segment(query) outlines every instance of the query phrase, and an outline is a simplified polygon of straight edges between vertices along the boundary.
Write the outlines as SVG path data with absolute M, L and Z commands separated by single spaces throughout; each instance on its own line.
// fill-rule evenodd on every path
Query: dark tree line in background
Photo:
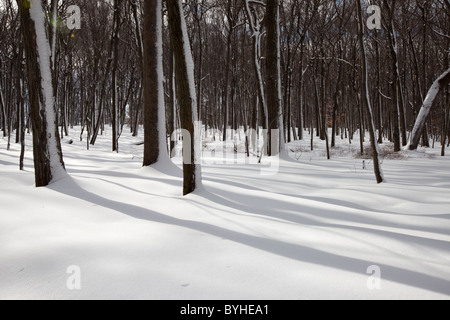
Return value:
M 450 26 L 450 4 L 448 0 L 381 0 L 365 1 L 345 0 L 339 1 L 317 0 L 182 0 L 195 69 L 196 113 L 206 128 L 222 132 L 221 140 L 234 139 L 228 129 L 282 128 L 282 142 L 303 139 L 304 130 L 311 132 L 311 149 L 316 138 L 327 144 L 328 158 L 337 138 L 360 142 L 362 154 L 365 133 L 372 126 L 367 114 L 361 44 L 358 34 L 358 2 L 361 6 L 363 25 L 369 18 L 368 5 L 378 5 L 381 9 L 381 29 L 364 29 L 362 43 L 366 50 L 367 80 L 367 95 L 373 111 L 372 119 L 377 142 L 392 141 L 396 152 L 407 144 L 423 103 L 432 84 L 449 68 Z M 112 150 L 118 151 L 122 134 L 126 129 L 136 136 L 144 120 L 143 54 L 144 50 L 144 1 L 44 0 L 43 5 L 47 15 L 50 38 L 55 44 L 54 77 L 57 117 L 62 139 L 68 135 L 73 126 L 82 126 L 81 139 L 85 141 L 88 149 L 106 129 L 113 131 Z M 3 136 L 18 143 L 22 143 L 25 132 L 32 130 L 30 102 L 31 96 L 28 92 L 22 26 L 15 1 L 3 0 L 0 9 L 0 124 Z M 163 48 L 164 88 L 167 138 L 175 130 L 183 127 L 183 109 L 176 93 L 180 91 L 175 74 L 177 68 L 174 35 L 170 36 L 170 2 L 163 1 Z M 442 88 L 420 132 L 422 145 L 431 146 L 437 141 L 441 141 L 443 155 L 450 136 L 450 113 L 448 82 Z M 79 5 L 82 15 L 81 30 L 69 30 L 64 23 L 69 5 Z M 279 77 L 273 73 L 277 68 L 276 53 L 273 49 L 274 24 L 269 13 L 279 8 Z M 255 135 L 246 136 L 246 151 L 249 156 L 256 143 Z M 52 14 L 52 4 L 57 6 L 57 20 Z

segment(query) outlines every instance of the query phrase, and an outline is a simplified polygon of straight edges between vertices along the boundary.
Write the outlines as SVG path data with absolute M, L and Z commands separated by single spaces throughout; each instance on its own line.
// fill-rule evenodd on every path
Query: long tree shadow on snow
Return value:
M 233 191 L 218 189 L 211 187 L 201 195 L 206 201 L 200 202 L 204 205 L 211 201 L 215 204 L 209 206 L 213 209 L 217 208 L 217 205 L 260 216 L 286 220 L 285 221 L 302 225 L 308 225 L 341 228 L 346 228 L 355 230 L 368 231 L 378 234 L 389 235 L 395 235 L 396 240 L 408 242 L 417 242 L 423 244 L 424 239 L 432 243 L 448 246 L 448 242 L 431 239 L 425 239 L 418 237 L 386 231 L 359 227 L 347 226 L 342 224 L 333 224 L 321 222 L 317 219 L 331 219 L 341 222 L 361 223 L 370 226 L 378 226 L 382 227 L 395 228 L 391 223 L 382 220 L 371 216 L 368 208 L 355 206 L 351 202 L 339 201 L 314 197 L 308 197 L 296 196 L 297 199 L 302 199 L 305 203 L 300 204 L 284 201 L 276 200 L 254 195 L 250 196 L 246 193 L 240 194 L 238 189 L 233 189 Z M 405 225 L 398 230 L 406 229 L 424 232 L 439 233 L 437 234 L 448 235 L 448 229 L 424 226 Z M 313 203 L 322 204 L 326 203 L 329 207 L 325 210 L 312 205 Z M 380 211 L 375 212 L 396 215 L 398 213 Z M 292 198 L 292 195 L 278 194 L 281 196 Z M 266 190 L 258 189 L 261 192 L 269 194 Z M 362 214 L 355 214 L 355 210 L 359 210 Z M 189 199 L 191 202 L 196 200 Z M 437 216 L 439 219 L 443 216 Z
M 367 268 L 371 263 L 367 261 L 359 259 L 346 257 L 292 243 L 250 235 L 202 222 L 179 219 L 155 212 L 145 208 L 104 198 L 82 189 L 72 178 L 68 177 L 52 185 L 48 188 L 62 194 L 98 205 L 118 212 L 133 218 L 191 229 L 217 237 L 222 238 L 277 255 L 303 262 L 310 263 L 351 272 L 358 274 L 365 274 Z M 450 281 L 418 272 L 404 269 L 388 265 L 379 265 L 383 271 L 383 279 L 427 290 L 446 295 L 450 295 Z

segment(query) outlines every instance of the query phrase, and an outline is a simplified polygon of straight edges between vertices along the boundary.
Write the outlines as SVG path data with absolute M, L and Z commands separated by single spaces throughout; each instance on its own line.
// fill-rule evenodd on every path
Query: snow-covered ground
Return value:
M 63 140 L 64 157 L 69 176 L 45 188 L 34 189 L 34 181 L 30 137 L 27 136 L 26 171 L 18 172 L 19 145 L 12 145 L 11 151 L 6 151 L 6 140 L 0 140 L 0 299 L 326 299 L 450 299 L 450 158 L 439 158 L 439 149 L 431 149 L 384 156 L 383 167 L 388 184 L 375 184 L 371 162 L 357 157 L 358 141 L 351 145 L 339 139 L 332 160 L 326 160 L 322 141 L 316 140 L 316 151 L 309 152 L 309 140 L 289 144 L 293 162 L 281 160 L 278 172 L 273 175 L 262 175 L 261 165 L 240 163 L 216 164 L 211 161 L 203 166 L 204 189 L 182 198 L 181 171 L 175 166 L 141 169 L 142 147 L 133 144 L 141 140 L 124 133 L 120 141 L 121 154 L 110 153 L 110 135 L 100 136 L 96 146 L 86 152 L 85 142 L 79 142 L 77 129 L 71 129 L 73 145 Z M 217 147 L 217 142 L 203 144 L 209 151 Z

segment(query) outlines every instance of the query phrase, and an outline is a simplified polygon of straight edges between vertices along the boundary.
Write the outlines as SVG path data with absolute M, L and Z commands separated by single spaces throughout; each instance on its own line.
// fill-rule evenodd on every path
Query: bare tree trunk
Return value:
M 334 93 L 333 99 L 334 103 L 332 117 L 332 137 L 331 146 L 332 148 L 336 146 L 336 142 L 337 120 L 337 115 L 339 108 L 339 102 L 340 88 L 341 84 L 343 67 L 341 62 L 339 62 L 338 81 L 337 79 L 336 89 Z M 342 46 L 343 45 L 339 44 L 340 59 L 343 59 L 343 53 Z
M 266 64 L 266 80 L 267 88 L 266 93 L 267 99 L 269 139 L 268 138 L 269 148 L 269 156 L 275 156 L 284 150 L 284 134 L 282 101 L 281 92 L 280 39 L 280 1 L 278 0 L 268 1 L 266 8 L 267 47 L 266 50 L 267 59 Z M 278 141 L 277 145 L 273 145 L 274 141 L 272 134 L 273 134 L 272 130 L 278 130 L 280 141 Z
M 393 77 L 392 84 L 392 94 L 393 98 L 392 101 L 391 110 L 393 125 L 393 133 L 394 151 L 397 152 L 401 150 L 400 137 L 401 139 L 399 123 L 401 122 L 399 114 L 399 107 L 401 107 L 399 101 L 399 87 L 400 79 L 399 81 L 398 62 L 396 36 L 394 26 L 394 7 L 391 8 L 391 6 L 387 0 L 383 0 L 386 9 L 389 15 L 389 19 L 386 24 L 388 29 L 389 46 L 391 54 L 392 68 Z
M 249 24 L 250 29 L 252 33 L 252 49 L 253 67 L 254 67 L 257 84 L 257 89 L 259 104 L 259 113 L 262 124 L 263 130 L 267 130 L 269 126 L 268 121 L 268 114 L 266 98 L 265 93 L 265 87 L 262 73 L 260 60 L 261 58 L 261 40 L 263 35 L 261 22 L 258 19 L 255 11 L 251 9 L 250 5 L 249 0 L 245 0 L 245 10 Z M 263 155 L 267 150 L 267 135 L 263 132 L 263 136 L 264 142 L 262 150 Z M 261 3 L 255 3 L 255 5 L 259 5 Z
M 360 47 L 361 55 L 362 72 L 363 98 L 364 104 L 366 108 L 367 122 L 368 122 L 373 160 L 374 170 L 377 182 L 378 183 L 384 182 L 384 179 L 379 159 L 379 154 L 378 146 L 376 138 L 374 122 L 373 121 L 372 110 L 369 95 L 368 78 L 368 74 L 366 56 L 366 51 L 364 43 L 364 26 L 362 16 L 362 11 L 361 4 L 360 0 L 356 0 L 358 21 L 358 35 Z
M 224 123 L 223 128 L 223 141 L 225 142 L 227 139 L 227 131 L 229 124 L 229 85 L 230 71 L 232 44 L 232 38 L 233 28 L 232 23 L 233 22 L 229 21 L 229 31 L 227 39 L 227 54 L 225 70 L 225 85 L 224 89 L 223 110 Z M 228 13 L 229 11 L 228 18 L 232 17 L 231 16 L 231 0 L 228 0 Z
M 175 63 L 176 83 L 177 98 L 180 106 L 180 113 L 181 127 L 184 131 L 183 138 L 183 195 L 187 195 L 191 193 L 199 187 L 201 183 L 201 178 L 199 170 L 200 163 L 196 163 L 195 147 L 196 135 L 194 125 L 194 120 L 196 116 L 194 112 L 197 106 L 196 102 L 194 78 L 193 65 L 188 70 L 188 61 L 192 63 L 192 57 L 190 51 L 189 39 L 187 35 L 186 25 L 182 8 L 181 0 L 166 0 L 169 23 L 170 36 L 174 52 Z
M 196 23 L 198 35 L 199 47 L 198 69 L 197 78 L 197 113 L 200 121 L 202 118 L 202 89 L 203 67 L 203 49 L 204 49 L 202 33 L 201 22 L 203 18 L 203 12 L 204 0 L 202 0 L 202 3 L 196 4 L 194 18 Z
M 135 25 L 135 35 L 138 51 L 139 61 L 141 68 L 142 73 L 144 68 L 143 64 L 144 62 L 143 53 L 144 49 L 143 48 L 143 42 L 141 28 L 141 24 L 138 15 L 138 11 L 140 3 L 137 0 L 131 3 L 133 10 L 133 18 Z M 134 111 L 134 118 L 131 126 L 132 132 L 132 136 L 134 137 L 138 136 L 139 130 L 139 118 L 141 102 L 143 101 L 143 85 L 141 84 L 137 98 L 138 98 L 138 101 Z
M 320 65 L 320 95 L 319 104 L 320 106 L 319 111 L 321 114 L 321 124 L 320 139 L 325 142 L 327 133 L 326 122 L 327 118 L 326 113 L 325 92 L 326 88 L 325 87 L 326 83 L 325 74 L 325 59 L 324 40 L 322 35 L 320 42 L 320 57 L 319 61 Z
M 144 1 L 144 27 L 143 38 L 144 54 L 143 75 L 144 109 L 144 155 L 143 166 L 149 166 L 163 160 L 162 155 L 164 156 L 164 160 L 168 160 L 165 156 L 167 154 L 165 118 L 164 87 L 163 82 L 162 39 L 162 0 Z
M 304 78 L 305 70 L 303 70 L 303 66 L 304 46 L 304 41 L 302 41 L 300 51 L 300 69 L 299 78 L 300 76 L 299 83 L 299 97 L 298 118 L 298 138 L 299 140 L 303 140 L 304 132 L 304 120 L 303 115 L 304 109 L 303 111 L 304 99 Z
M 92 110 L 93 108 L 93 115 L 90 124 L 88 132 L 91 132 L 92 125 L 94 131 L 90 140 L 90 145 L 95 145 L 98 134 L 103 124 L 104 112 L 104 108 L 106 92 L 106 88 L 109 74 L 111 68 L 113 57 L 112 59 L 114 37 L 111 38 L 110 53 L 110 59 L 108 59 L 105 75 L 105 78 L 103 82 L 100 94 L 100 100 L 98 103 L 99 108 L 99 112 L 96 121 L 95 118 L 95 110 L 97 103 L 97 97 L 96 90 L 94 84 L 91 101 L 93 105 Z
M 174 58 L 172 43 L 170 43 L 170 55 L 169 64 L 170 62 L 169 71 L 169 79 L 168 77 L 169 85 L 169 94 L 168 127 L 168 131 L 171 136 L 175 131 L 176 125 L 175 127 L 176 111 L 176 102 L 175 81 Z M 172 151 L 175 147 L 175 143 L 174 139 L 170 139 L 170 146 L 169 148 L 170 156 L 172 159 Z
M 24 48 L 27 56 L 28 90 L 32 124 L 33 130 L 33 149 L 35 172 L 35 183 L 37 187 L 47 186 L 55 178 L 60 174 L 65 171 L 57 122 L 53 88 L 52 81 L 50 47 L 45 30 L 45 21 L 41 0 L 35 0 L 31 1 L 31 7 L 21 0 L 17 1 L 20 14 L 24 44 Z
M 132 135 L 133 137 L 137 137 L 139 133 L 139 123 L 141 107 L 140 107 L 143 100 L 143 85 L 141 84 L 138 95 L 138 102 L 136 107 L 135 105 L 135 111 L 133 127 Z
M 25 114 L 25 108 L 23 96 L 23 84 L 22 79 L 19 79 L 18 95 L 19 99 L 19 113 L 18 118 L 19 116 L 20 140 L 21 150 L 20 154 L 19 165 L 19 169 L 22 170 L 24 169 L 24 165 L 25 145 L 25 125 L 26 127 L 25 119 L 26 115 Z
M 2 86 L 2 77 L 0 77 L 0 103 L 2 119 L 2 125 L 3 137 L 7 137 L 8 119 L 7 109 L 4 93 L 3 91 L 5 90 Z M 3 69 L 2 65 L 2 61 L 0 59 L 0 69 Z
M 143 55 L 144 48 L 143 47 L 143 41 L 140 22 L 138 16 L 138 7 L 139 3 L 140 2 L 136 1 L 131 3 L 133 7 L 133 17 L 135 24 L 135 34 L 138 50 L 138 52 L 139 60 L 141 64 L 141 68 L 143 69 L 143 65 L 142 65 L 144 60 Z
M 448 98 L 448 93 L 446 98 L 447 102 L 445 110 L 444 120 L 445 122 L 443 127 L 441 143 L 441 156 L 444 157 L 445 155 L 446 142 L 447 138 L 447 134 L 449 129 L 450 113 L 450 101 Z
M 377 143 L 382 144 L 383 142 L 383 124 L 382 126 L 383 120 L 382 104 L 381 83 L 381 59 L 380 48 L 378 38 L 379 40 L 379 33 L 378 31 L 376 32 L 377 38 L 375 41 L 375 45 L 377 66 L 377 87 L 376 85 L 377 91 L 376 95 L 377 99 L 378 119 L 378 124 L 377 126 L 379 131 L 378 134 L 378 139 Z
M 26 127 L 25 120 L 25 108 L 23 84 L 23 80 L 22 76 L 18 76 L 16 81 L 17 95 L 17 106 L 18 104 L 17 113 L 17 139 L 16 143 L 20 143 L 21 149 L 19 161 L 19 169 L 22 171 L 24 168 L 25 143 L 25 125 Z M 21 63 L 17 65 L 17 71 L 18 75 L 24 75 L 24 71 Z M 23 57 L 23 47 L 21 44 L 19 51 L 19 57 Z
M 258 83 L 257 88 L 259 104 L 259 111 L 262 122 L 263 129 L 268 129 L 267 112 L 267 106 L 263 79 L 262 77 L 261 66 L 259 62 L 260 40 L 261 42 L 260 36 L 253 36 L 253 53 L 255 73 L 257 78 Z
M 429 5 L 427 1 L 424 1 L 423 4 L 418 4 L 418 5 L 422 12 L 422 52 L 422 72 L 421 72 L 423 79 L 423 85 L 422 89 L 424 90 L 423 97 L 426 93 L 425 91 L 428 86 L 428 82 L 427 80 L 428 76 L 427 67 L 428 60 L 427 59 L 427 27 L 429 16 L 428 7 Z M 429 130 L 426 120 L 422 132 L 422 144 L 426 147 L 430 147 L 429 138 L 428 134 Z
M 1 79 L 0 82 L 0 101 L 2 116 L 2 125 L 3 137 L 6 137 L 7 133 L 6 134 L 7 128 L 7 123 L 6 108 L 4 99 L 2 86 L 1 83 Z
M 112 83 L 111 87 L 112 93 L 112 151 L 118 152 L 119 150 L 118 142 L 119 136 L 119 101 L 117 83 L 117 76 L 119 55 L 118 52 L 119 39 L 120 25 L 120 16 L 121 0 L 114 0 L 114 37 L 113 55 L 112 78 Z
M 406 123 L 405 104 L 404 100 L 405 100 L 404 94 L 403 87 L 401 80 L 400 74 L 397 67 L 398 90 L 399 104 L 400 129 L 401 131 L 401 140 L 402 146 L 406 146 L 407 144 L 407 136 Z
M 360 94 L 356 94 L 355 97 L 358 108 L 359 124 L 360 145 L 360 153 L 362 157 L 364 155 L 364 151 L 365 133 L 363 127 L 363 120 L 364 122 L 363 116 L 363 112 L 362 107 L 363 109 L 363 103 L 362 99 L 363 99 Z M 355 85 L 355 92 L 357 92 L 357 88 Z

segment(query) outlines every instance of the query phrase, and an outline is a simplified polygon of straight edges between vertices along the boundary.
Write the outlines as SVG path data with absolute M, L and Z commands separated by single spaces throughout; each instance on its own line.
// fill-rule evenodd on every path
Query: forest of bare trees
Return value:
M 448 87 L 448 74 L 450 51 L 450 2 L 446 0 L 375 0 L 371 1 L 347 0 L 338 1 L 316 0 L 205 0 L 161 1 L 162 14 L 145 19 L 151 10 L 143 0 L 98 0 L 44 0 L 45 24 L 52 54 L 50 63 L 56 114 L 57 134 L 63 140 L 74 126 L 82 126 L 80 138 L 88 149 L 104 131 L 105 126 L 112 127 L 111 150 L 120 152 L 120 138 L 125 129 L 137 136 L 141 124 L 164 122 L 159 130 L 147 128 L 146 135 L 162 133 L 172 150 L 171 133 L 178 129 L 185 129 L 194 134 L 193 122 L 198 119 L 208 129 L 224 133 L 220 136 L 226 141 L 228 129 L 243 128 L 247 133 L 260 129 L 281 129 L 281 150 L 285 142 L 303 139 L 304 130 L 311 132 L 311 139 L 319 139 L 326 144 L 329 158 L 337 139 L 345 139 L 361 146 L 361 153 L 365 152 L 363 144 L 367 129 L 373 133 L 372 150 L 376 150 L 376 145 L 388 141 L 393 142 L 394 153 L 406 147 L 413 132 L 417 148 L 417 135 L 423 146 L 432 146 L 436 140 L 441 142 L 443 156 L 450 139 L 450 99 Z M 39 93 L 30 90 L 36 83 L 36 66 L 27 65 L 34 39 L 24 36 L 32 30 L 22 11 L 27 11 L 27 0 L 1 0 L 0 9 L 0 127 L 9 144 L 23 143 L 25 134 L 34 131 L 40 139 L 47 136 L 38 133 L 37 114 L 33 110 L 33 100 L 39 100 Z M 158 95 L 146 86 L 158 87 L 156 60 L 150 59 L 158 50 L 150 45 L 159 37 L 146 28 L 156 28 L 153 17 L 160 17 L 162 29 L 162 67 L 165 76 L 161 79 L 165 108 L 165 117 L 154 117 L 158 112 Z M 190 79 L 183 53 L 179 52 L 182 39 L 178 16 L 174 10 L 180 3 L 185 17 L 194 70 L 194 84 Z M 81 25 L 79 29 L 70 25 L 71 5 L 80 7 Z M 423 105 L 431 107 L 420 126 L 414 126 Z M 430 88 L 440 76 L 442 80 L 430 106 Z M 246 137 L 247 155 L 255 143 L 255 137 L 250 135 Z M 155 162 L 159 155 L 150 152 L 148 164 Z M 185 193 L 193 190 L 196 181 L 192 181 Z M 379 22 L 374 15 L 377 7 L 380 14 Z M 154 69 L 145 70 L 151 62 Z M 145 114 L 153 106 L 154 113 Z

